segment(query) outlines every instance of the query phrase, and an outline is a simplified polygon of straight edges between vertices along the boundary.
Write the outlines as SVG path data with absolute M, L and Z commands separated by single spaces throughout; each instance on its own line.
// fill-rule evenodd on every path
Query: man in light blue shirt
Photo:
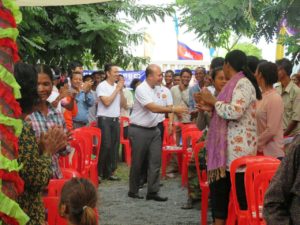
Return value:
M 195 105 L 194 96 L 193 98 L 194 93 L 199 92 L 203 88 L 204 84 L 204 78 L 206 74 L 206 71 L 204 67 L 197 67 L 195 70 L 195 77 L 196 81 L 197 81 L 195 85 L 189 88 L 189 110 L 191 111 L 195 110 Z

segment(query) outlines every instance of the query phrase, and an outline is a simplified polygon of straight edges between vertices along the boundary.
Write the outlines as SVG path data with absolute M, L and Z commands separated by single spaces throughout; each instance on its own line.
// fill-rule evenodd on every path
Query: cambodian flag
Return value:
M 185 44 L 179 41 L 177 41 L 177 45 L 178 59 L 181 60 L 203 60 L 203 54 L 204 53 L 193 50 Z

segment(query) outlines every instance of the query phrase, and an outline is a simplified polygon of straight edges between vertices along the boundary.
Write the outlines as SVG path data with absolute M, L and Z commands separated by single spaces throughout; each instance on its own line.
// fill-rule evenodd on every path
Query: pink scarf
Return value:
M 206 145 L 207 153 L 207 159 L 208 181 L 210 183 L 219 179 L 225 176 L 227 156 L 227 139 L 228 125 L 228 121 L 219 116 L 216 112 L 216 110 L 213 110 L 212 117 L 209 128 Z M 234 87 L 235 89 L 237 83 L 240 79 L 244 77 L 244 75 L 241 71 L 231 78 L 223 88 L 219 95 L 218 94 L 217 100 L 226 103 L 230 103 L 232 99 L 233 93 Z

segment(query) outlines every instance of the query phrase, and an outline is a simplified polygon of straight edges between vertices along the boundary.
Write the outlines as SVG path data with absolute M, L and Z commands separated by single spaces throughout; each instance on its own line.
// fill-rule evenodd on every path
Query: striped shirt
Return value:
M 38 111 L 33 112 L 29 117 L 33 129 L 35 133 L 36 138 L 39 139 L 40 135 L 47 132 L 49 128 L 50 128 L 56 125 L 62 126 L 64 129 L 66 133 L 68 131 L 67 130 L 65 122 L 63 118 L 63 115 L 59 112 L 50 104 L 48 104 L 48 112 L 46 117 L 42 112 Z M 72 148 L 68 145 L 65 149 L 61 150 L 52 156 L 52 162 L 51 166 L 53 173 L 53 178 L 61 179 L 63 176 L 59 166 L 58 159 L 60 155 L 66 155 L 70 153 Z

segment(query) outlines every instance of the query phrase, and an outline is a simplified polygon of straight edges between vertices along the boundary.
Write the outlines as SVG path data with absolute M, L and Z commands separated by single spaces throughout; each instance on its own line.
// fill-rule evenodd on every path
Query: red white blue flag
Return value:
M 185 44 L 181 42 L 177 41 L 177 45 L 178 59 L 181 60 L 203 60 L 203 53 L 198 51 L 193 50 Z

